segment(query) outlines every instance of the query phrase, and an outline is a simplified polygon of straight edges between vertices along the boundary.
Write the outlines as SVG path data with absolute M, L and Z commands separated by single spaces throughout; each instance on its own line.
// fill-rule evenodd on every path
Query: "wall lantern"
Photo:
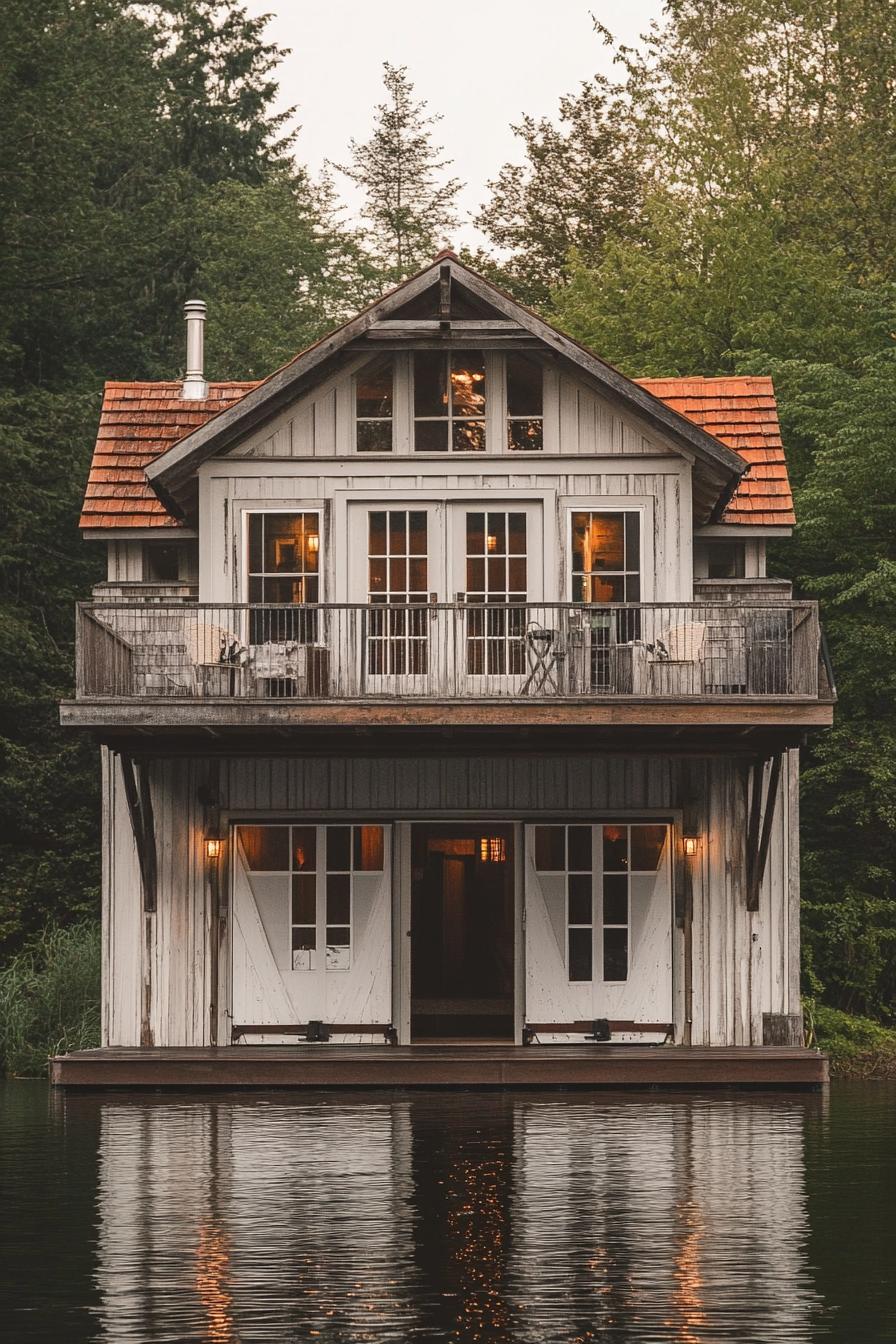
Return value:
M 480 841 L 480 862 L 502 863 L 506 861 L 506 843 L 504 837 L 482 837 Z
M 205 842 L 205 851 L 207 859 L 214 861 L 218 859 L 221 854 L 223 842 L 220 838 L 206 837 Z
M 315 554 L 319 552 L 320 544 L 320 536 L 316 533 L 311 533 L 306 537 L 307 549 L 310 554 Z
M 683 846 L 685 855 L 691 857 L 695 856 L 698 851 L 699 839 L 696 834 L 691 833 L 683 835 Z
M 496 534 L 487 534 L 487 548 L 488 552 L 495 552 L 497 548 L 498 539 Z

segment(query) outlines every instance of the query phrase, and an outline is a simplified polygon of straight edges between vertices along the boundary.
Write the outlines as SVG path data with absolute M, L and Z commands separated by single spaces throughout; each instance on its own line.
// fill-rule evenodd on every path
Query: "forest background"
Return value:
M 614 46 L 616 74 L 569 91 L 553 118 L 520 122 L 518 162 L 498 167 L 476 224 L 492 246 L 469 261 L 631 376 L 771 373 L 777 390 L 799 521 L 795 536 L 772 555 L 776 572 L 793 578 L 796 595 L 819 599 L 840 694 L 836 725 L 805 750 L 802 805 L 803 973 L 808 996 L 891 1023 L 896 1009 L 896 69 L 896 6 L 892 0 L 674 0 L 638 48 L 619 47 L 598 23 L 594 39 Z M 404 69 L 386 66 L 384 100 L 331 176 L 311 179 L 275 105 L 279 51 L 237 1 L 7 0 L 0 35 L 0 935 L 0 966 L 66 946 L 66 932 L 95 928 L 99 913 L 97 748 L 58 727 L 57 699 L 72 693 L 74 603 L 102 576 L 103 558 L 78 536 L 77 523 L 105 379 L 176 378 L 183 366 L 182 303 L 189 296 L 207 300 L 210 377 L 259 378 L 428 258 L 451 235 L 458 184 L 439 155 L 434 122 Z M 343 171 L 362 189 L 366 205 L 361 224 L 346 223 L 334 184 Z

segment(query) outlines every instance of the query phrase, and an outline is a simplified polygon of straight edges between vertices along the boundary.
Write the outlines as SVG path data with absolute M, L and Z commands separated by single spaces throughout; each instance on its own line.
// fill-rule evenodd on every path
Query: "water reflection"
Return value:
M 97 1319 L 102 1340 L 295 1340 L 628 1341 L 810 1340 L 822 1305 L 808 1266 L 803 1136 L 807 1114 L 817 1114 L 821 1098 L 696 1097 L 614 1098 L 568 1094 L 427 1094 L 300 1097 L 277 1095 L 206 1100 L 66 1098 L 66 1125 L 76 1124 L 85 1108 L 99 1109 Z

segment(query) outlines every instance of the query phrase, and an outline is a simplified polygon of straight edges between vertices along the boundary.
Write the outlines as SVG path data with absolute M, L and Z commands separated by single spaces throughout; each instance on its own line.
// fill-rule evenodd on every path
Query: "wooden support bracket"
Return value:
M 147 763 L 122 753 L 120 757 L 125 794 L 138 855 L 143 893 L 143 908 L 148 914 L 156 910 L 157 877 L 157 856 L 153 813 Z
M 755 761 L 752 772 L 752 791 L 747 840 L 747 910 L 756 912 L 759 908 L 759 894 L 766 867 L 782 766 L 783 752 L 777 752 L 772 756 L 767 784 L 765 784 L 766 761 L 762 759 Z

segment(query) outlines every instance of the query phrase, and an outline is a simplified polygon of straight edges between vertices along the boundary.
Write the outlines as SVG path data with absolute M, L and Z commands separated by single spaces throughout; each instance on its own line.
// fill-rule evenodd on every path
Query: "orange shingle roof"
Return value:
M 175 528 L 180 524 L 168 513 L 146 481 L 145 465 L 256 386 L 256 382 L 211 383 L 207 399 L 192 401 L 182 399 L 180 382 L 106 383 L 99 428 L 79 526 L 92 529 Z M 751 465 L 723 515 L 726 523 L 757 525 L 792 525 L 795 519 L 772 382 L 768 377 L 730 377 L 726 378 L 675 378 L 638 380 L 641 386 L 743 456 Z
M 754 526 L 789 526 L 796 523 L 772 380 L 768 377 L 738 376 L 717 378 L 674 378 L 637 380 L 641 386 L 736 451 L 750 463 L 750 469 L 740 483 L 723 516 L 723 522 Z
M 165 509 L 146 480 L 144 467 L 168 448 L 257 385 L 253 382 L 211 383 L 206 400 L 183 400 L 180 382 L 128 383 L 106 382 L 97 438 L 79 524 L 83 528 L 176 528 L 180 524 Z

